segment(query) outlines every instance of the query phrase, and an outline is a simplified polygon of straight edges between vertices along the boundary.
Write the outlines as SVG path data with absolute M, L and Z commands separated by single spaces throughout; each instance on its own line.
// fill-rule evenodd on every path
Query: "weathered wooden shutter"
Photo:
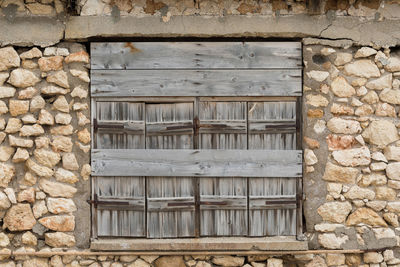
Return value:
M 184 237 L 195 236 L 195 210 L 194 187 L 194 180 L 189 177 L 171 177 L 167 178 L 161 177 L 147 177 L 147 236 L 151 238 Z M 173 103 L 171 104 L 146 104 L 146 149 L 189 149 L 193 148 L 193 103 Z
M 97 231 L 99 236 L 125 236 L 142 237 L 146 236 L 145 219 L 145 177 L 94 177 L 95 190 L 94 197 L 96 204 Z M 144 103 L 140 103 L 109 101 L 100 101 L 96 103 L 95 113 L 96 117 L 94 124 L 94 138 L 95 148 L 102 149 L 137 149 L 144 148 L 145 131 L 144 116 Z
M 301 76 L 301 44 L 282 42 L 178 42 L 174 43 L 148 42 L 132 43 L 91 43 L 91 95 L 93 99 L 93 127 L 92 174 L 94 178 L 92 198 L 95 221 L 94 236 L 121 236 L 159 238 L 206 236 L 248 236 L 293 235 L 301 230 L 299 195 L 299 180 L 302 174 L 302 153 L 296 144 L 299 140 L 299 118 L 296 114 L 296 98 L 302 95 Z
M 145 177 L 95 177 L 96 190 L 95 195 L 97 199 L 97 218 L 98 236 L 142 237 L 146 236 L 145 225 Z
M 268 178 L 249 178 L 249 236 L 293 235 L 296 234 L 297 179 L 289 178 L 270 177 Z M 278 102 L 249 102 L 249 149 L 292 150 L 296 150 L 296 101 L 282 101 Z
M 247 235 L 248 224 L 247 207 L 247 178 L 217 177 L 211 178 L 200 178 L 200 234 L 203 236 L 224 236 Z M 247 149 L 247 107 L 246 102 L 200 102 L 199 112 L 200 118 L 200 149 Z
M 96 148 L 101 149 L 137 149 L 144 148 L 144 103 L 122 102 L 113 101 L 101 102 L 100 101 L 96 103 L 96 117 L 94 122 L 95 140 Z

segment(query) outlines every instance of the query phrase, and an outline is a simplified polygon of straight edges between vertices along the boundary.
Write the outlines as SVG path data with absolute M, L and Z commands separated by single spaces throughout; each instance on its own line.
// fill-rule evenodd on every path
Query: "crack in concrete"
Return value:
M 271 17 L 247 17 L 230 15 L 223 18 L 217 17 L 173 16 L 167 24 L 155 16 L 139 18 L 135 17 L 122 17 L 116 23 L 111 16 L 73 16 L 67 17 L 63 20 L 58 20 L 54 18 L 44 18 L 36 19 L 16 18 L 14 23 L 9 23 L 4 17 L 0 19 L 0 25 L 4 22 L 7 27 L 0 27 L 0 45 L 17 45 L 22 46 L 32 45 L 47 46 L 52 45 L 62 40 L 71 41 L 78 40 L 83 41 L 93 37 L 100 37 L 112 38 L 145 36 L 172 37 L 239 37 L 239 38 L 256 36 L 262 38 L 322 38 L 328 40 L 347 42 L 342 46 L 348 46 L 348 41 L 358 45 L 368 45 L 375 44 L 379 46 L 392 47 L 400 44 L 400 36 L 398 30 L 400 26 L 400 20 L 386 20 L 379 22 L 372 20 L 361 21 L 359 18 L 349 17 L 323 16 L 304 16 L 304 15 L 281 17 L 277 20 Z

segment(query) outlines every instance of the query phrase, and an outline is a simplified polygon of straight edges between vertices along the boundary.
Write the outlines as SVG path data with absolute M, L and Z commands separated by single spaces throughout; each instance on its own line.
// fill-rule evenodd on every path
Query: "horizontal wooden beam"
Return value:
M 91 250 L 126 251 L 139 251 L 143 252 L 150 251 L 160 253 L 164 251 L 184 253 L 188 251 L 205 251 L 207 255 L 212 255 L 223 251 L 227 251 L 234 255 L 234 251 L 242 251 L 243 255 L 254 252 L 262 254 L 268 254 L 268 252 L 279 254 L 302 254 L 301 251 L 308 249 L 308 241 L 297 241 L 294 236 L 281 236 L 277 237 L 254 237 L 250 238 L 244 237 L 230 237 L 208 238 L 192 238 L 170 239 L 109 239 L 96 239 L 91 242 Z M 330 253 L 331 249 L 323 252 Z M 281 252 L 286 251 L 285 253 Z
M 268 69 L 279 68 L 301 68 L 302 64 L 301 59 L 301 42 L 126 42 L 122 43 L 91 43 L 91 69 L 188 69 L 234 69 L 243 68 L 247 69 L 262 68 Z
M 302 90 L 301 79 L 302 75 L 300 69 L 294 69 L 290 70 L 91 70 L 91 97 L 136 97 L 140 96 L 144 97 L 149 96 L 165 97 L 172 96 L 302 96 Z
M 130 149 L 94 149 L 92 152 L 92 176 L 164 176 L 227 177 L 302 177 L 302 151 L 298 150 L 160 150 Z

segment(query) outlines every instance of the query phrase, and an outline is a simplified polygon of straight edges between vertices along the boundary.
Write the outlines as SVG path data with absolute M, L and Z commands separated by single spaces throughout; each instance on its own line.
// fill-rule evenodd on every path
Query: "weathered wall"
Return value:
M 315 1 L 297 0 L 280 1 L 276 0 L 263 0 L 259 1 L 253 0 L 186 0 L 180 1 L 166 0 L 81 0 L 78 1 L 77 10 L 78 14 L 82 16 L 107 15 L 116 16 L 145 16 L 152 15 L 161 16 L 164 21 L 168 21 L 171 16 L 177 16 L 181 15 L 188 16 L 194 15 L 213 16 L 238 15 L 247 15 L 251 16 L 268 15 L 281 16 L 297 14 L 321 14 L 330 13 L 331 15 L 344 16 L 371 17 L 379 19 L 399 17 L 395 10 L 399 11 L 396 1 L 391 0 L 387 1 L 376 0 L 372 1 L 364 0 L 344 0 L 340 1 L 326 0 Z
M 89 206 L 85 201 L 89 198 L 90 186 L 89 145 L 90 139 L 89 126 L 88 71 L 89 58 L 82 45 L 65 43 L 55 47 L 48 47 L 44 51 L 37 48 L 16 50 L 11 47 L 0 48 L 0 144 L 0 185 L 2 189 L 0 193 L 1 213 L 3 231 L 0 235 L 1 246 L 20 251 L 25 250 L 40 249 L 45 246 L 56 247 L 88 247 L 90 224 Z
M 306 118 L 304 130 L 305 160 L 307 166 L 304 178 L 304 189 L 306 194 L 305 211 L 308 232 L 314 232 L 310 237 L 315 247 L 321 246 L 329 249 L 350 248 L 374 249 L 397 246 L 399 238 L 397 230 L 400 199 L 398 199 L 400 174 L 400 161 L 398 105 L 400 101 L 400 58 L 396 51 L 386 49 L 377 51 L 369 47 L 341 49 L 314 45 L 304 46 L 304 114 Z
M 0 256 L 0 266 L 165 266 L 324 266 L 400 266 L 400 138 L 399 133 L 400 91 L 400 43 L 400 6 L 398 1 L 329 1 L 238 1 L 188 0 L 182 1 L 160 0 L 81 0 L 76 5 L 58 0 L 34 1 L 0 0 L 0 46 L 13 45 L 0 49 L 0 217 L 3 228 L 0 232 L 0 254 L 40 251 L 54 253 L 64 250 L 88 253 L 90 233 L 89 205 L 85 202 L 89 198 L 90 110 L 88 91 L 89 85 L 89 58 L 82 44 L 59 42 L 67 40 L 80 40 L 87 43 L 91 38 L 152 37 L 251 37 L 303 38 L 304 74 L 304 95 L 303 102 L 305 163 L 304 180 L 305 201 L 304 206 L 305 227 L 310 249 L 369 250 L 374 252 L 354 254 L 348 253 L 270 256 L 178 256 L 174 257 L 142 256 L 48 256 L 44 257 Z

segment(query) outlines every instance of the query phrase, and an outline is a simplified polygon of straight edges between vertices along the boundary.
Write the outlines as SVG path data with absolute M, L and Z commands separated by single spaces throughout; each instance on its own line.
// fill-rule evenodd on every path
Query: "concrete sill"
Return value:
M 279 236 L 277 237 L 267 237 L 257 238 L 235 237 L 207 238 L 193 238 L 171 239 L 128 239 L 124 238 L 106 239 L 94 239 L 91 243 L 90 250 L 103 251 L 283 251 L 308 250 L 308 241 L 299 241 L 293 236 Z

